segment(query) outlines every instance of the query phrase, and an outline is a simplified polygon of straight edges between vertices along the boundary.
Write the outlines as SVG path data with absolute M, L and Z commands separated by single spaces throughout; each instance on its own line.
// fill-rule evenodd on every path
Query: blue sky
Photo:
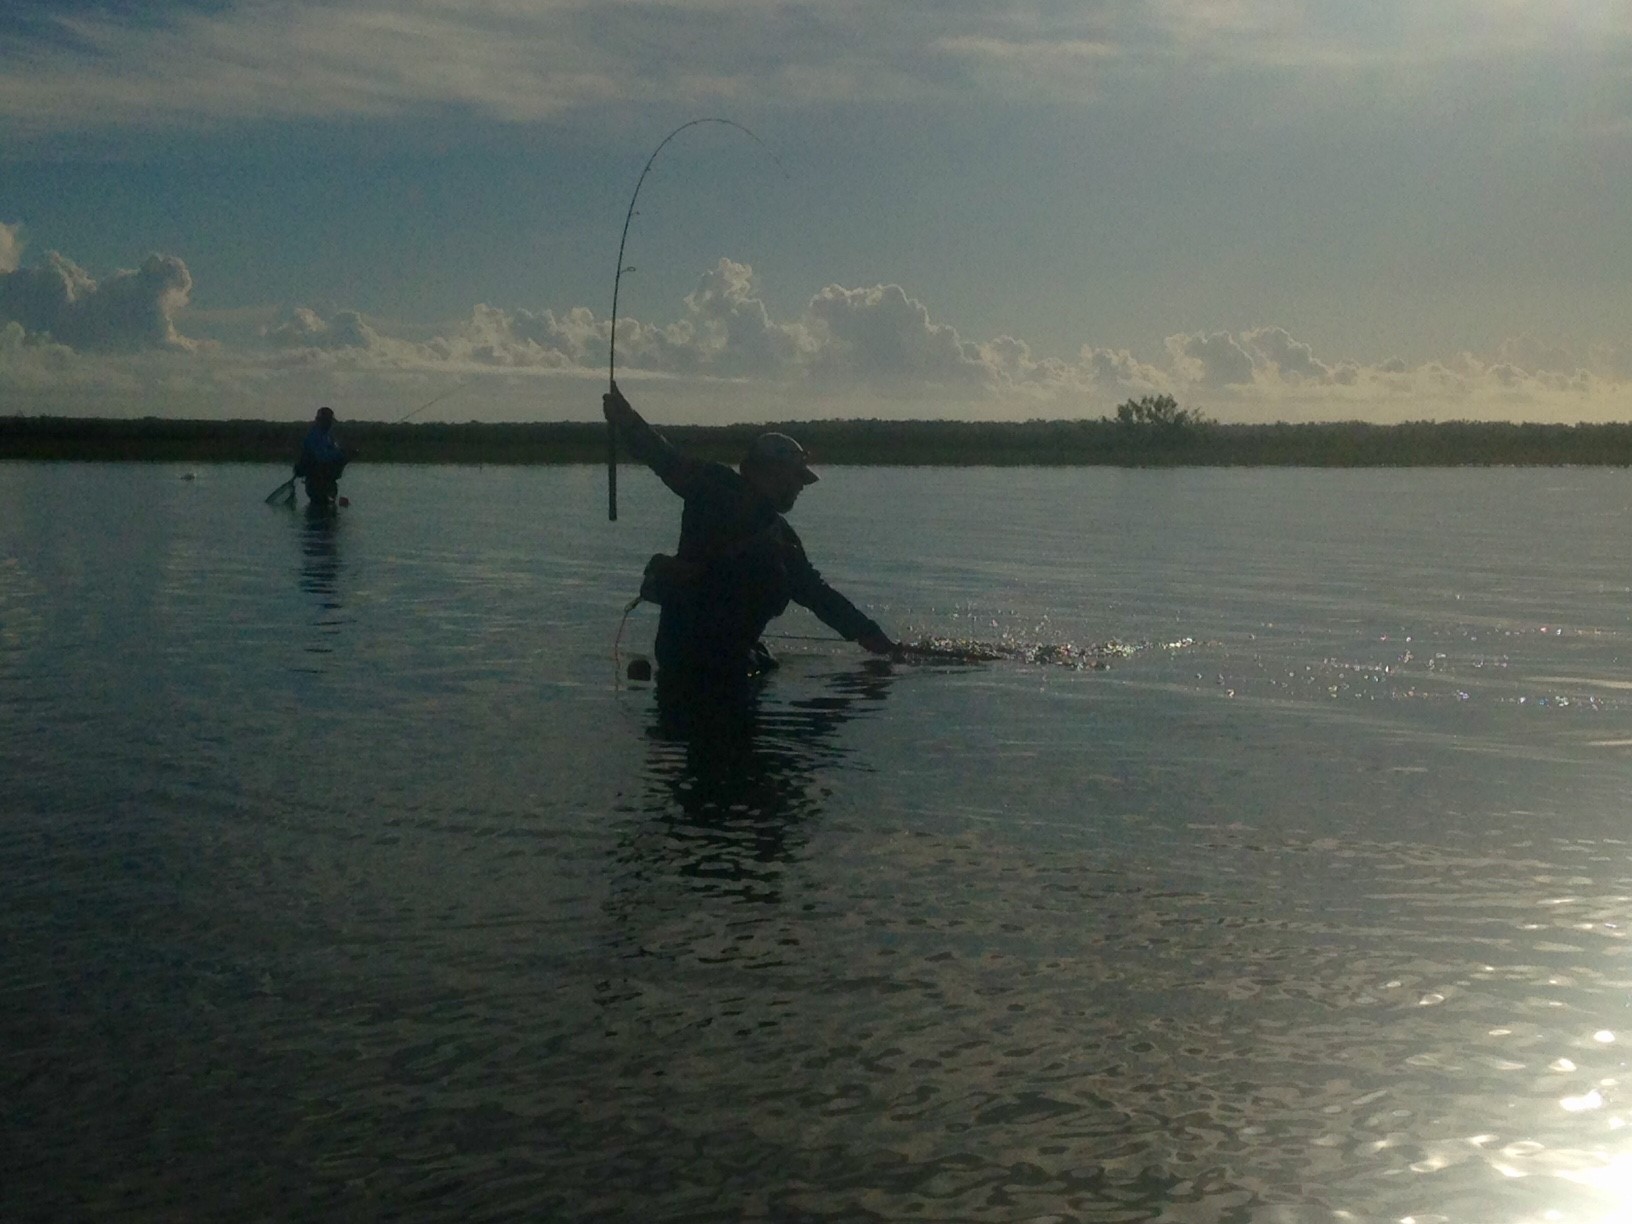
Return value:
M 322 401 L 346 416 L 393 419 L 456 387 L 420 419 L 595 419 L 603 383 L 618 238 L 640 168 L 666 134 L 694 117 L 724 116 L 758 134 L 699 124 L 668 145 L 643 186 L 619 298 L 619 379 L 636 403 L 664 421 L 787 420 L 826 416 L 1006 418 L 1100 416 L 1128 397 L 1161 392 L 1223 420 L 1480 418 L 1577 421 L 1632 418 L 1632 5 L 1625 0 L 837 0 L 266 0 L 186 4 L 28 0 L 0 9 L 0 412 L 303 419 Z

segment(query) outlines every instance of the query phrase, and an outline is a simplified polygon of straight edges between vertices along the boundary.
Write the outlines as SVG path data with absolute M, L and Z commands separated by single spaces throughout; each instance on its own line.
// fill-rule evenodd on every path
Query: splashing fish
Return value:
M 1035 643 L 1007 640 L 996 643 L 926 634 L 914 642 L 902 642 L 900 648 L 901 658 L 906 661 L 922 660 L 927 662 L 978 663 L 1008 660 L 1043 666 L 1066 667 L 1074 670 L 1105 669 L 1111 659 L 1130 657 L 1158 645 L 1150 642 L 1127 643 L 1116 640 L 1080 645 L 1069 643 Z M 1158 644 L 1164 649 L 1179 649 L 1194 645 L 1193 639 Z

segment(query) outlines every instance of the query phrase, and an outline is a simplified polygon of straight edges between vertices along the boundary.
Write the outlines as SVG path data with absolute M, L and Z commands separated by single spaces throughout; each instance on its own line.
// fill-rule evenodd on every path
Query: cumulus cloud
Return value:
M 1324 353 L 1280 325 L 1168 336 L 1156 358 L 1087 343 L 1067 360 L 1040 356 L 1019 336 L 968 339 L 900 285 L 825 286 L 789 317 L 776 317 L 746 263 L 725 259 L 704 270 L 667 323 L 619 318 L 618 373 L 696 420 L 761 419 L 768 391 L 786 415 L 874 415 L 885 412 L 980 419 L 1109 416 L 1123 400 L 1157 392 L 1224 421 L 1442 418 L 1600 420 L 1632 417 L 1632 349 L 1602 346 L 1584 355 L 1525 336 L 1512 337 L 1487 354 L 1465 352 L 1413 363 L 1397 358 L 1370 362 Z M 161 255 L 99 281 L 66 257 L 52 252 L 38 267 L 0 270 L 0 390 L 19 411 L 181 413 L 232 409 L 237 415 L 280 414 L 288 403 L 342 398 L 351 414 L 394 419 L 414 404 L 478 377 L 481 414 L 496 419 L 540 419 L 541 386 L 571 387 L 554 397 L 569 420 L 585 417 L 586 383 L 604 375 L 611 321 L 586 307 L 532 310 L 478 304 L 467 317 L 430 331 L 343 309 L 326 315 L 301 305 L 233 344 L 193 342 L 177 335 L 171 313 L 187 302 L 192 282 L 182 261 Z M 722 378 L 745 384 L 722 398 Z M 17 247 L 16 225 L 0 230 Z
M 800 364 L 811 350 L 807 332 L 799 326 L 773 323 L 764 302 L 755 293 L 751 266 L 723 258 L 685 299 L 688 319 L 694 326 L 697 346 L 706 354 L 706 365 L 725 375 L 785 371 Z
M 268 331 L 267 338 L 274 347 L 284 349 L 309 348 L 323 350 L 367 350 L 377 347 L 382 337 L 354 311 L 340 311 L 330 320 L 325 320 L 314 311 L 305 307 L 296 307 L 284 322 Z
M 572 325 L 579 320 L 568 319 L 565 324 L 548 311 L 536 313 L 525 310 L 510 312 L 480 303 L 469 318 L 449 336 L 435 341 L 435 351 L 441 356 L 488 366 L 513 369 L 563 369 L 577 364 L 590 350 L 593 330 L 592 320 L 586 319 L 582 330 Z
M 1218 389 L 1249 384 L 1254 380 L 1254 360 L 1233 335 L 1223 332 L 1208 334 L 1176 335 L 1166 338 L 1166 347 L 1174 368 L 1181 378 L 1204 389 Z
M 1126 349 L 1115 350 L 1084 346 L 1080 353 L 1080 368 L 1088 386 L 1114 394 L 1125 393 L 1131 396 L 1172 390 L 1173 377 L 1156 367 L 1139 361 Z
M 1260 327 L 1245 334 L 1243 347 L 1256 355 L 1255 366 L 1262 364 L 1272 367 L 1282 378 L 1314 383 L 1324 383 L 1334 381 L 1333 369 L 1314 358 L 1312 346 L 1296 340 L 1284 329 L 1279 327 Z
M 815 349 L 812 371 L 820 377 L 883 383 L 912 379 L 931 385 L 984 385 L 991 380 L 992 368 L 980 359 L 978 349 L 963 342 L 952 326 L 931 322 L 927 307 L 896 284 L 849 290 L 836 285 L 825 288 L 810 301 L 806 316 Z
M 22 245 L 20 235 L 21 225 L 0 222 L 0 274 L 15 272 L 20 265 Z
M 758 292 L 751 265 L 722 258 L 683 300 L 681 317 L 664 325 L 623 317 L 618 320 L 618 369 L 664 375 L 806 381 L 857 387 L 921 386 L 979 388 L 1064 375 L 1064 363 L 1036 363 L 1023 343 L 1007 336 L 984 345 L 964 342 L 953 327 L 932 321 L 927 307 L 895 284 L 852 289 L 832 284 L 817 293 L 795 319 L 775 320 Z M 350 311 L 326 320 L 308 308 L 298 308 L 264 335 L 279 350 L 404 361 L 456 360 L 522 369 L 598 368 L 606 359 L 611 324 L 586 307 L 535 312 L 481 305 L 463 322 L 430 341 L 411 343 L 384 335 Z
M 189 350 L 196 344 L 176 331 L 173 315 L 189 303 L 193 281 L 184 262 L 177 257 L 152 254 L 136 269 L 121 270 L 100 282 L 73 262 L 53 250 L 41 266 L 0 271 L 0 323 L 15 322 L 27 331 L 43 333 L 72 348 L 94 351 L 135 351 L 145 349 Z
M 1166 380 L 1125 352 L 1085 351 L 1083 367 L 1055 359 L 1038 359 L 1024 341 L 1008 335 L 981 342 L 964 340 L 954 326 L 934 321 L 926 304 L 891 283 L 864 287 L 826 286 L 793 318 L 776 320 L 758 291 L 752 266 L 726 258 L 702 274 L 673 322 L 653 323 L 622 316 L 618 321 L 617 370 L 676 378 L 759 379 L 855 392 L 953 392 L 977 400 L 1007 391 L 1062 392 L 1110 388 L 1142 391 L 1166 385 Z M 586 307 L 534 312 L 479 305 L 467 319 L 429 340 L 411 341 L 388 335 L 350 311 L 326 319 L 308 307 L 297 308 L 262 334 L 273 349 L 310 360 L 347 361 L 363 366 L 458 362 L 520 370 L 595 370 L 605 363 L 611 324 Z
M 1506 339 L 1498 349 L 1496 356 L 1498 362 L 1509 363 L 1520 368 L 1540 372 L 1563 373 L 1575 373 L 1580 367 L 1578 361 L 1564 346 L 1546 343 L 1534 337 L 1526 335 Z
M 35 387 L 43 386 L 46 381 L 61 376 L 70 368 L 75 356 L 72 350 L 38 334 L 31 334 L 15 321 L 0 322 L 0 372 L 16 380 L 27 380 Z
M 305 305 L 293 308 L 277 323 L 260 330 L 267 346 L 292 361 L 375 371 L 394 369 L 406 371 L 450 365 L 521 371 L 565 370 L 590 366 L 604 357 L 607 329 L 588 308 L 575 308 L 558 317 L 553 311 L 506 310 L 478 303 L 468 318 L 452 325 L 444 334 L 418 339 L 394 333 L 385 322 L 367 320 L 357 311 L 341 310 L 327 318 Z
M 1607 413 L 1631 411 L 1623 354 L 1600 351 L 1584 364 L 1564 349 L 1516 336 L 1485 359 L 1467 352 L 1413 365 L 1395 357 L 1372 363 L 1323 356 L 1283 326 L 1172 335 L 1164 342 L 1163 360 L 1145 360 L 1126 349 L 1084 345 L 1071 360 L 1038 357 L 1025 340 L 1009 335 L 970 341 L 898 285 L 826 286 L 793 318 L 776 319 L 759 292 L 751 265 L 724 258 L 701 275 L 671 323 L 619 318 L 618 375 L 657 380 L 685 401 L 684 387 L 724 378 L 775 385 L 780 399 L 799 394 L 851 405 L 918 402 L 925 415 L 992 417 L 1052 413 L 1067 417 L 1109 415 L 1122 400 L 1164 393 L 1222 420 L 1399 419 L 1484 415 L 1494 419 L 1603 419 Z M 467 319 L 426 341 L 392 337 L 347 311 L 326 320 L 302 308 L 265 334 L 275 349 L 306 361 L 403 372 L 454 366 L 533 374 L 597 375 L 604 370 L 610 322 L 586 307 L 532 312 L 481 305 Z
M 1582 361 L 1563 346 L 1539 344 L 1526 336 L 1507 339 L 1488 357 L 1465 351 L 1413 365 L 1397 356 L 1370 363 L 1349 359 L 1325 360 L 1282 327 L 1258 327 L 1238 334 L 1216 333 L 1171 336 L 1167 341 L 1169 390 L 1184 402 L 1202 406 L 1222 420 L 1305 420 L 1353 418 L 1381 421 L 1459 418 L 1568 421 L 1624 419 L 1632 413 L 1632 372 L 1614 370 L 1608 353 L 1599 349 Z

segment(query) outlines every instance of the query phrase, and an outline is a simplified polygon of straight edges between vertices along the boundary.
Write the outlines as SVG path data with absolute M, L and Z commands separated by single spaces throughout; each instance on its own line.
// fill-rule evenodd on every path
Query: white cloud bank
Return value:
M 55 252 L 48 252 L 43 266 L 21 268 L 19 226 L 0 227 L 0 323 L 15 322 L 26 332 L 45 333 L 64 344 L 87 351 L 135 351 L 155 348 L 189 350 L 195 345 L 176 331 L 172 317 L 189 302 L 193 282 L 183 261 L 173 256 L 150 255 L 136 270 L 120 270 L 100 283 L 72 261 Z
M 759 295 L 750 266 L 724 258 L 702 275 L 671 323 L 618 319 L 618 375 L 648 401 L 669 406 L 668 418 L 708 421 L 832 416 L 997 419 L 1106 416 L 1124 399 L 1160 392 L 1225 421 L 1356 419 L 1622 420 L 1632 418 L 1632 345 L 1579 354 L 1527 337 L 1514 337 L 1485 359 L 1465 352 L 1423 364 L 1324 358 L 1282 326 L 1169 336 L 1158 360 L 1087 344 L 1070 360 L 1038 358 L 1021 338 L 966 339 L 898 285 L 822 288 L 794 318 L 776 319 Z M 181 258 L 157 254 L 99 281 L 57 251 L 23 267 L 18 227 L 0 225 L 0 390 L 11 413 L 298 418 L 319 398 L 345 405 L 348 416 L 392 419 L 457 380 L 475 385 L 436 415 L 457 419 L 593 419 L 597 380 L 605 375 L 610 322 L 586 307 L 535 311 L 478 305 L 467 318 L 427 336 L 343 309 L 324 317 L 306 306 L 231 340 L 200 340 L 181 333 L 193 281 Z

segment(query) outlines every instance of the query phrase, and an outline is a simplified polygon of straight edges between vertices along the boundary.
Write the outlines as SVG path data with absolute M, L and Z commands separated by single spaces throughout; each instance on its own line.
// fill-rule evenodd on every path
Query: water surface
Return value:
M 1626 817 L 1632 738 L 1632 598 L 1625 475 L 1597 470 L 827 470 L 793 517 L 823 572 L 895 634 L 1098 651 L 1104 670 L 1010 660 L 974 665 L 872 663 L 802 613 L 777 622 L 782 667 L 747 725 L 693 735 L 660 716 L 650 687 L 619 682 L 622 662 L 651 645 L 651 609 L 619 619 L 647 554 L 672 547 L 678 508 L 654 480 L 629 473 L 615 526 L 594 469 L 388 468 L 348 472 L 349 507 L 331 523 L 260 503 L 284 475 L 270 466 L 0 465 L 0 1216 L 9 1219 L 284 1219 L 1348 1221 L 1614 1222 L 1632 1198 L 1627 1068 L 1632 852 Z

